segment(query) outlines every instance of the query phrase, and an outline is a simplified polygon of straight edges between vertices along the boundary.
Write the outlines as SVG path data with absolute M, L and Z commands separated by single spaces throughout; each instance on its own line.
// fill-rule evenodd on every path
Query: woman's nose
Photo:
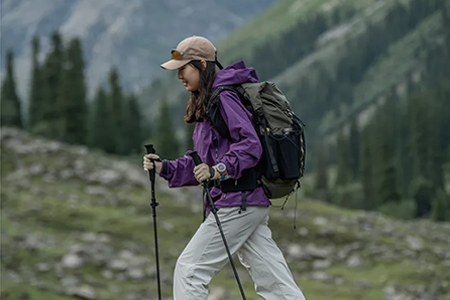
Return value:
M 181 72 L 181 70 L 179 70 L 177 76 L 178 79 L 182 79 Z

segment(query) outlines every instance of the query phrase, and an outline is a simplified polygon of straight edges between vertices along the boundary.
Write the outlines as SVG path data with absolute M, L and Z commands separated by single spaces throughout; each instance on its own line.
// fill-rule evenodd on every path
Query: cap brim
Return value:
M 192 60 L 171 60 L 161 65 L 162 68 L 168 70 L 175 70 L 180 68 L 189 63 Z

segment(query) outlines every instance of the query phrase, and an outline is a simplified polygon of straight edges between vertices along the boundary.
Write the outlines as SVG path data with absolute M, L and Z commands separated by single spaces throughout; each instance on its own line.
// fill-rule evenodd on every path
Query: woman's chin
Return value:
M 198 91 L 196 90 L 198 89 L 193 89 L 191 85 L 187 84 L 184 84 L 185 89 L 190 92 Z

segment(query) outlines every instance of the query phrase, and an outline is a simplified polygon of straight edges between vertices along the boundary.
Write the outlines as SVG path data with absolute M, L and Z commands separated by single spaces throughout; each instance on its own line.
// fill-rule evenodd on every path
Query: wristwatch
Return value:
M 222 181 L 229 179 L 231 177 L 228 174 L 226 166 L 224 163 L 219 163 L 216 167 L 217 170 L 220 175 L 220 176 L 219 180 Z
M 226 176 L 228 175 L 226 165 L 223 163 L 219 163 L 216 168 L 217 168 L 217 170 L 221 176 L 222 177 Z

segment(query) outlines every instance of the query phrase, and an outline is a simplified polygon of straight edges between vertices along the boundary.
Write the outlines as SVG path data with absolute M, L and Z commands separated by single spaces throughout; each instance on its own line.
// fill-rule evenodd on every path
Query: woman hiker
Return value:
M 233 85 L 248 82 L 257 82 L 258 78 L 253 68 L 247 68 L 243 61 L 216 72 L 217 59 L 215 46 L 207 39 L 199 36 L 194 36 L 185 39 L 178 44 L 177 48 L 172 50 L 172 59 L 160 66 L 168 70 L 178 70 L 178 77 L 190 93 L 190 97 L 186 110 L 185 122 L 196 124 L 193 136 L 194 147 L 203 163 L 196 167 L 189 151 L 184 156 L 173 161 L 155 161 L 155 171 L 163 178 L 167 180 L 170 187 L 193 186 L 207 180 L 235 180 L 240 178 L 244 170 L 255 167 L 262 154 L 262 146 L 251 121 L 251 115 L 241 102 L 239 96 L 231 91 L 223 91 L 220 95 L 220 111 L 229 129 L 231 139 L 223 138 L 209 123 L 206 114 L 207 104 L 215 87 L 223 85 Z M 237 253 L 241 264 L 246 267 L 255 285 L 256 293 L 264 299 L 273 300 L 301 300 L 306 298 L 295 282 L 282 253 L 272 238 L 268 223 L 269 207 L 271 203 L 260 185 L 252 191 L 223 193 L 219 187 L 215 186 L 210 189 L 211 196 L 218 209 L 218 214 L 231 254 Z M 212 279 L 228 262 L 228 257 L 213 214 L 209 213 L 177 260 L 174 275 L 174 300 L 206 300 L 208 296 L 208 285 Z M 153 161 L 160 158 L 154 154 L 146 154 L 144 158 L 144 169 L 153 170 Z M 246 207 L 241 206 L 245 196 Z M 208 213 L 210 208 L 205 199 Z

